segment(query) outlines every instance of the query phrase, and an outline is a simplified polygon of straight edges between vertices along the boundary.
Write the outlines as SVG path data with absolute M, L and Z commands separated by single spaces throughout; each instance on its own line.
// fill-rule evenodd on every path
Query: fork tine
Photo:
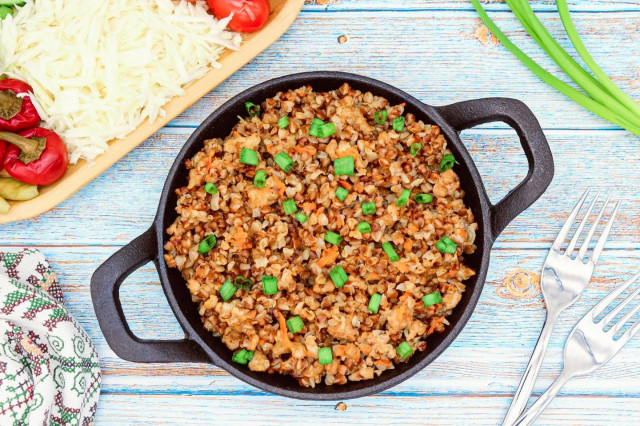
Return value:
M 628 296 L 604 317 L 601 322 L 603 326 L 607 324 L 613 320 L 617 314 L 633 300 L 640 292 L 640 288 L 638 288 Z M 621 320 L 617 323 L 620 324 Z
M 585 254 L 596 230 L 600 222 L 610 200 L 610 196 L 607 196 L 596 218 L 592 224 L 579 250 L 578 254 L 576 258 L 580 260 L 584 259 Z
M 592 316 L 593 321 L 598 315 L 602 313 L 607 306 L 640 277 L 640 273 L 637 273 L 627 281 L 623 284 L 619 286 L 592 308 L 590 312 Z
M 568 246 L 565 253 L 567 256 L 571 256 L 576 245 L 579 237 L 582 232 L 584 227 L 586 224 L 597 201 L 600 192 L 597 192 L 589 206 L 585 214 Z
M 618 342 L 621 342 L 623 345 L 640 330 L 640 321 L 638 321 L 618 339 Z
M 615 324 L 611 328 L 610 332 L 613 336 L 640 310 L 640 302 L 632 309 L 622 318 Z M 640 289 L 637 289 L 634 293 L 629 296 L 624 302 L 626 304 L 628 303 L 640 293 Z
M 590 261 L 594 264 L 596 264 L 603 249 L 617 214 L 621 202 L 617 201 L 608 221 L 597 242 L 593 252 Z M 586 252 L 586 246 L 585 249 Z
M 589 188 L 584 192 L 582 196 L 576 204 L 574 208 L 565 222 L 563 226 L 553 244 L 552 248 L 559 251 L 563 243 L 567 236 L 569 231 L 572 226 L 579 211 L 583 204 L 591 189 Z

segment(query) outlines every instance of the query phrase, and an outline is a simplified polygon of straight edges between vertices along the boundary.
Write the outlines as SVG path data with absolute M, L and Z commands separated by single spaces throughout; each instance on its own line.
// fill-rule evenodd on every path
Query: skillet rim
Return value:
M 469 153 L 459 137 L 459 133 L 441 116 L 437 108 L 424 103 L 400 89 L 375 79 L 351 73 L 331 71 L 312 71 L 281 76 L 255 85 L 234 96 L 211 113 L 193 132 L 177 155 L 167 175 L 152 226 L 157 238 L 157 265 L 161 283 L 167 300 L 187 339 L 196 343 L 211 360 L 213 364 L 222 368 L 237 378 L 264 391 L 292 398 L 308 400 L 341 400 L 361 397 L 382 392 L 410 378 L 429 365 L 447 349 L 463 330 L 474 311 L 485 283 L 493 241 L 491 226 L 491 205 L 478 170 Z M 166 204 L 175 188 L 173 180 L 184 165 L 185 156 L 194 144 L 202 143 L 206 139 L 204 135 L 227 110 L 237 108 L 238 103 L 243 103 L 248 99 L 266 99 L 262 92 L 269 91 L 275 96 L 277 86 L 287 85 L 287 89 L 294 89 L 307 84 L 314 86 L 313 81 L 335 81 L 338 87 L 345 82 L 356 88 L 360 86 L 375 86 L 374 94 L 388 98 L 387 92 L 404 100 L 407 105 L 420 112 L 422 118 L 440 127 L 447 140 L 449 148 L 453 147 L 460 164 L 457 168 L 464 167 L 471 176 L 478 204 L 472 208 L 479 226 L 477 235 L 482 234 L 482 246 L 476 238 L 477 249 L 482 251 L 472 289 L 468 300 L 459 318 L 448 330 L 446 336 L 430 350 L 416 353 L 408 363 L 409 367 L 397 374 L 389 375 L 395 370 L 387 371 L 373 379 L 356 383 L 355 390 L 340 390 L 348 385 L 321 386 L 314 388 L 305 388 L 299 385 L 288 387 L 271 384 L 272 375 L 263 373 L 248 374 L 240 367 L 222 358 L 200 336 L 178 304 L 172 289 L 167 267 L 163 256 L 165 235 L 163 223 L 166 215 L 175 215 L 174 206 Z M 471 188 L 464 186 L 464 190 L 467 195 Z M 318 391 L 326 387 L 330 392 Z

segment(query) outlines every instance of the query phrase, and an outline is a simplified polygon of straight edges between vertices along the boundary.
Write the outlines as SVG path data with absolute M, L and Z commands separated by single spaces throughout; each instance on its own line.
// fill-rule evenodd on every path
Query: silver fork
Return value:
M 516 421 L 516 425 L 521 426 L 532 424 L 552 400 L 567 381 L 574 377 L 589 374 L 608 362 L 640 329 L 640 320 L 636 320 L 633 324 L 628 321 L 640 310 L 640 303 L 631 309 L 618 321 L 613 324 L 612 320 L 640 293 L 640 286 L 597 323 L 595 318 L 602 313 L 624 291 L 640 277 L 639 272 L 604 298 L 585 315 L 574 328 L 567 339 L 564 350 L 564 366 L 560 375 L 538 400 Z M 618 339 L 613 340 L 617 334 L 627 323 L 631 325 Z M 606 332 L 605 328 L 609 325 L 611 326 Z
M 541 278 L 541 287 L 547 309 L 546 319 L 539 338 L 507 413 L 503 421 L 503 426 L 512 425 L 524 410 L 527 404 L 544 358 L 555 322 L 562 311 L 574 303 L 588 284 L 610 231 L 619 207 L 619 202 L 617 202 L 605 227 L 600 236 L 590 257 L 585 262 L 585 257 L 592 238 L 609 202 L 609 196 L 605 201 L 595 220 L 591 226 L 576 256 L 572 257 L 581 234 L 594 208 L 599 194 L 597 193 L 588 208 L 569 243 L 566 250 L 562 250 L 562 246 L 566 239 L 590 191 L 586 190 L 570 214 L 559 233 L 548 254 L 543 267 Z

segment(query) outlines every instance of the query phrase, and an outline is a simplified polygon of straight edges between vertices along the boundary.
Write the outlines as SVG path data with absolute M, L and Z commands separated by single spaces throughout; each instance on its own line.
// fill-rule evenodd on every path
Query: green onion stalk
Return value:
M 566 32 L 575 48 L 593 75 L 577 63 L 554 39 L 537 17 L 529 4 L 528 0 L 506 0 L 507 4 L 528 33 L 545 52 L 585 93 L 580 92 L 562 81 L 543 68 L 510 41 L 509 39 L 489 17 L 478 0 L 470 0 L 485 25 L 505 47 L 542 80 L 582 106 L 597 115 L 635 134 L 640 136 L 640 105 L 619 88 L 604 72 L 589 53 L 579 36 L 571 19 L 566 0 L 557 0 L 557 7 Z

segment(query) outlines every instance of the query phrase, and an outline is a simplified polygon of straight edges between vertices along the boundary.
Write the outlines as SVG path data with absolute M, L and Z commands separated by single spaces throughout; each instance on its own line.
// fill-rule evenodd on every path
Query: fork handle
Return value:
M 548 311 L 542 330 L 535 348 L 523 375 L 507 413 L 503 421 L 503 426 L 509 426 L 514 425 L 516 420 L 525 409 L 531 395 L 537 377 L 544 359 L 558 313 Z
M 516 420 L 514 426 L 528 426 L 533 424 L 533 423 L 550 403 L 567 381 L 574 376 L 563 369 L 563 370 L 556 380 L 552 384 L 534 403 L 523 415 Z

